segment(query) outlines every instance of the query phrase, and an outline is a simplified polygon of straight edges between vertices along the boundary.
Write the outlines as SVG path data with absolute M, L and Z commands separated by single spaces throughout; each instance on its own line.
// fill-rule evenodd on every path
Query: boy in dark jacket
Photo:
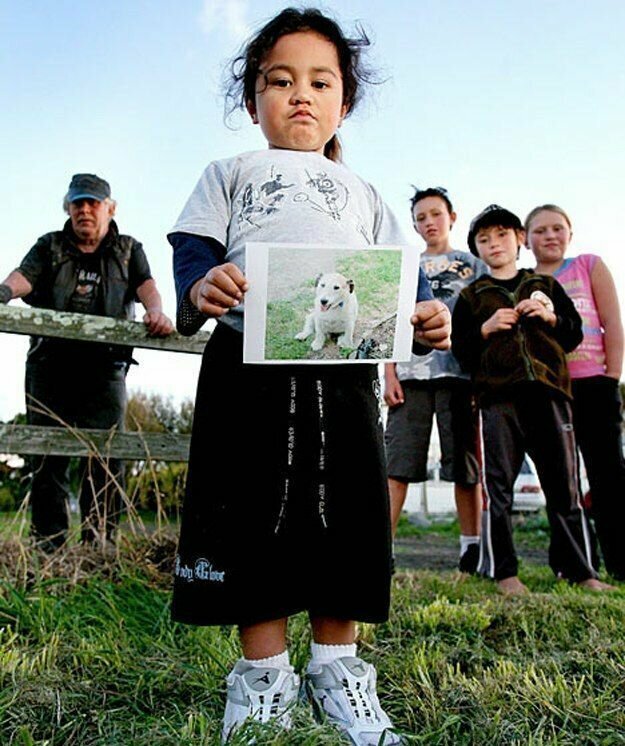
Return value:
M 515 267 L 519 249 L 524 240 L 523 225 L 516 215 L 497 205 L 490 205 L 471 222 L 468 239 L 470 250 L 491 268 L 491 276 L 483 276 L 461 292 L 452 318 L 452 349 L 462 368 L 471 374 L 480 405 L 485 509 L 483 519 L 479 572 L 496 579 L 501 591 L 507 594 L 526 593 L 527 589 L 517 576 L 518 564 L 512 537 L 511 514 L 514 483 L 526 451 L 536 465 L 546 499 L 551 532 L 550 560 L 557 555 L 560 565 L 552 568 L 572 582 L 597 590 L 609 587 L 599 581 L 592 566 L 588 533 L 578 495 L 576 453 L 570 405 L 571 389 L 565 354 L 575 348 L 582 339 L 580 316 L 555 278 Z

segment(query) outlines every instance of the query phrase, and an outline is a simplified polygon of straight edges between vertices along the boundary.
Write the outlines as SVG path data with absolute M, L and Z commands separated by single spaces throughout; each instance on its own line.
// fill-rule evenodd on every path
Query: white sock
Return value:
M 470 545 L 475 544 L 479 544 L 480 540 L 480 535 L 474 536 L 464 535 L 460 535 L 460 556 L 462 556 Z
M 308 668 L 316 667 L 322 664 L 329 663 L 339 658 L 346 657 L 356 657 L 357 647 L 355 643 L 351 644 L 340 644 L 336 645 L 330 644 L 320 644 L 313 641 L 311 644 L 311 659 Z
M 274 656 L 258 659 L 253 659 L 241 658 L 244 662 L 258 668 L 277 668 L 289 672 L 293 672 L 294 670 L 290 663 L 288 649 L 283 652 Z

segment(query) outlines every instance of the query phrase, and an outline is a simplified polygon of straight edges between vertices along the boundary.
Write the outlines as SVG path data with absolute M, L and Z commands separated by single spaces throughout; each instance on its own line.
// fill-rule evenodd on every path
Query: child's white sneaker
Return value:
M 232 733 L 248 719 L 259 722 L 277 721 L 285 730 L 291 727 L 291 709 L 297 701 L 300 684 L 300 680 L 297 674 L 278 668 L 253 666 L 240 659 L 227 677 L 227 697 L 222 730 L 222 743 L 226 742 Z
M 357 657 L 344 657 L 315 667 L 309 666 L 305 681 L 306 690 L 318 716 L 337 726 L 357 746 L 391 746 L 402 743 L 400 737 L 392 731 L 392 723 L 380 704 L 376 691 L 376 672 L 374 667 Z

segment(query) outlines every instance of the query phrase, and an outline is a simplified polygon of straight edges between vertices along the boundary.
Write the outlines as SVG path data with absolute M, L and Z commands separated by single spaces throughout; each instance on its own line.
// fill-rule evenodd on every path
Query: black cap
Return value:
M 496 226 L 500 226 L 504 228 L 510 228 L 514 230 L 523 230 L 523 225 L 519 217 L 510 211 L 496 204 L 491 204 L 482 211 L 471 221 L 467 240 L 469 248 L 472 254 L 479 256 L 475 243 L 475 237 L 478 231 L 485 228 Z
M 79 199 L 94 199 L 100 201 L 111 197 L 111 190 L 108 182 L 94 174 L 76 174 L 72 177 L 66 197 L 67 202 L 71 203 Z

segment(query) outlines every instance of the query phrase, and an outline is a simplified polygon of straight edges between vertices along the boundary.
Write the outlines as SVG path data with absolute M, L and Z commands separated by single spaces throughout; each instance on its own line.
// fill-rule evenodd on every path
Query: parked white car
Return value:
M 520 471 L 514 485 L 513 504 L 512 508 L 513 512 L 535 512 L 545 506 L 545 497 L 543 492 L 533 463 L 530 458 L 526 456 L 523 461 Z

